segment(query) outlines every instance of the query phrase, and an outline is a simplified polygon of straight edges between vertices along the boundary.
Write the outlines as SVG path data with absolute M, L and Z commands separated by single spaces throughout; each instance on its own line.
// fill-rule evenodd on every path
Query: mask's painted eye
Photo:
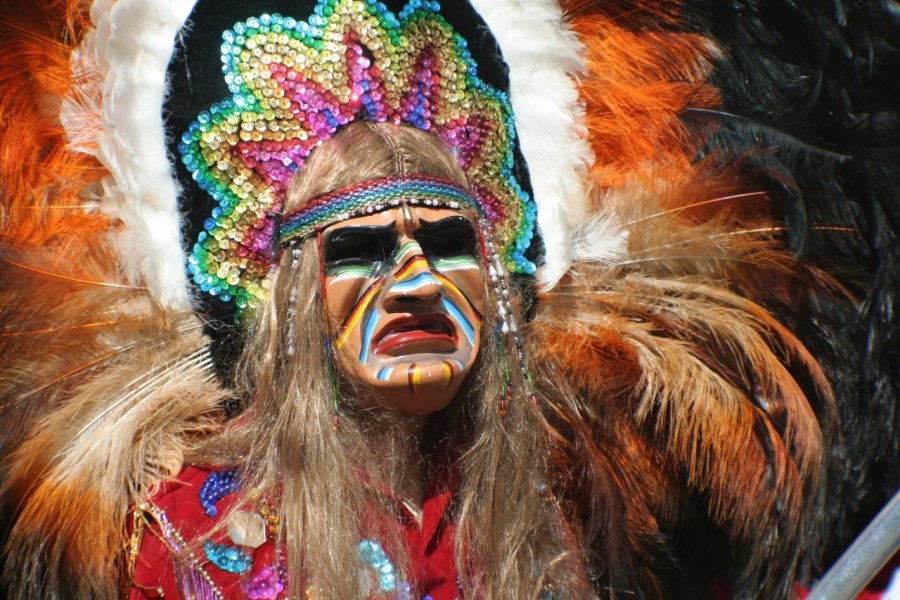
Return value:
M 392 225 L 384 226 L 345 227 L 332 232 L 327 241 L 325 253 L 325 265 L 327 271 L 338 267 L 352 265 L 370 265 L 383 262 L 392 255 L 397 241 L 397 234 Z
M 433 222 L 420 220 L 420 226 L 414 235 L 428 258 L 440 259 L 464 256 L 473 257 L 477 256 L 475 231 L 470 220 L 462 216 L 453 216 Z

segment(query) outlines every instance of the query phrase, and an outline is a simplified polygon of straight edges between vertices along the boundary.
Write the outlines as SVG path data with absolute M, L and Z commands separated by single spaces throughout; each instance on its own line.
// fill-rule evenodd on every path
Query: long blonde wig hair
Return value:
M 396 523 L 389 501 L 368 491 L 374 481 L 391 488 L 410 442 L 385 425 L 384 411 L 361 404 L 352 385 L 338 374 L 337 399 L 330 377 L 320 295 L 320 260 L 315 237 L 303 241 L 296 251 L 286 251 L 272 280 L 270 298 L 246 324 L 246 343 L 236 369 L 236 380 L 250 398 L 243 417 L 206 449 L 208 461 L 238 463 L 244 480 L 244 495 L 255 489 L 270 494 L 281 525 L 280 547 L 285 551 L 293 597 L 311 592 L 314 598 L 360 598 L 369 593 L 360 582 L 357 543 L 373 536 L 383 542 L 402 579 L 407 567 L 398 531 L 373 530 L 359 516 L 380 510 L 385 522 Z M 471 598 L 534 598 L 550 587 L 566 597 L 588 597 L 582 555 L 564 523 L 560 510 L 546 493 L 548 442 L 541 427 L 540 409 L 528 397 L 528 386 L 515 344 L 496 333 L 495 292 L 488 280 L 485 286 L 487 305 L 480 355 L 459 394 L 450 407 L 429 417 L 422 451 L 427 458 L 448 457 L 456 486 L 450 510 L 457 526 L 455 558 L 464 594 Z M 360 122 L 349 126 L 314 152 L 291 186 L 286 211 L 297 207 L 317 195 L 376 178 L 406 174 L 439 176 L 467 185 L 460 167 L 434 136 L 413 128 Z M 498 403 L 509 383 L 514 399 L 501 417 Z M 341 414 L 340 427 L 333 429 L 335 409 Z

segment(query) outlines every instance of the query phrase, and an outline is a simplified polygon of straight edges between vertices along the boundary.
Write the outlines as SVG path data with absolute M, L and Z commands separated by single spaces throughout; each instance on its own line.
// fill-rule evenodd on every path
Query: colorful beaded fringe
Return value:
M 239 309 L 253 308 L 266 293 L 265 278 L 277 259 L 271 243 L 276 234 L 273 214 L 281 210 L 288 183 L 312 150 L 346 124 L 358 120 L 409 124 L 436 134 L 458 157 L 474 196 L 484 213 L 508 270 L 532 273 L 535 266 L 524 256 L 534 234 L 536 207 L 512 174 L 515 131 L 508 96 L 480 80 L 466 42 L 445 20 L 436 1 L 413 0 L 396 16 L 375 0 L 319 0 L 307 22 L 275 14 L 246 19 L 223 33 L 222 53 L 223 71 L 232 96 L 200 113 L 178 145 L 182 160 L 200 186 L 218 202 L 195 246 L 188 266 L 196 283 L 205 291 L 228 301 L 234 299 Z
M 397 176 L 368 181 L 317 197 L 296 210 L 284 216 L 280 226 L 279 243 L 283 244 L 292 240 L 302 238 L 313 232 L 321 230 L 333 224 L 362 214 L 378 212 L 404 202 L 429 206 L 482 211 L 476 201 L 470 197 L 465 189 L 448 180 L 422 176 Z

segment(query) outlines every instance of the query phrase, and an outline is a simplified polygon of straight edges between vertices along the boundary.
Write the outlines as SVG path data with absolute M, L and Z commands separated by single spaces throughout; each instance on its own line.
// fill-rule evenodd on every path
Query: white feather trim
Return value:
M 161 109 L 166 91 L 166 70 L 172 54 L 176 35 L 191 11 L 195 0 L 95 0 L 90 13 L 94 27 L 73 57 L 73 69 L 81 86 L 64 105 L 61 117 L 75 148 L 94 154 L 111 173 L 104 181 L 101 209 L 124 222 L 124 229 L 115 236 L 123 266 L 130 281 L 147 285 L 155 298 L 166 307 L 180 308 L 191 306 L 185 271 L 185 258 L 181 245 L 181 224 L 177 201 L 179 190 L 167 152 Z
M 617 215 L 607 212 L 601 212 L 592 215 L 573 232 L 571 253 L 573 260 L 583 261 L 615 263 L 617 259 L 624 257 L 627 253 L 628 232 L 623 228 Z
M 538 222 L 546 249 L 545 263 L 537 275 L 544 289 L 551 289 L 568 269 L 573 258 L 571 233 L 583 224 L 587 210 L 586 171 L 594 159 L 590 146 L 583 138 L 583 107 L 579 100 L 575 79 L 585 69 L 580 54 L 581 46 L 575 34 L 566 28 L 557 2 L 553 0 L 471 0 L 493 33 L 510 68 L 511 99 L 515 113 L 520 145 L 531 172 L 531 181 L 538 210 Z M 619 233 L 610 228 L 611 240 L 599 242 L 595 259 L 602 260 L 601 248 L 615 248 Z

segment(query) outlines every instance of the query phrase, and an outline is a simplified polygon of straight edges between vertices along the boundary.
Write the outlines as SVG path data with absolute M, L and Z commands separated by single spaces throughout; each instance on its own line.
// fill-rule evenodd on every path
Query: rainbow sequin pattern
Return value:
M 376 212 L 407 202 L 427 206 L 480 211 L 480 206 L 463 188 L 448 180 L 420 175 L 391 177 L 365 182 L 314 198 L 300 208 L 285 215 L 280 226 L 279 243 L 283 244 L 323 229 L 333 224 L 359 215 Z
M 515 130 L 508 96 L 481 81 L 465 40 L 443 19 L 437 1 L 411 0 L 396 16 L 381 3 L 368 0 L 319 0 L 311 17 L 305 22 L 275 14 L 250 18 L 224 32 L 221 50 L 224 76 L 232 96 L 201 112 L 182 137 L 178 152 L 194 179 L 217 203 L 193 249 L 188 267 L 200 289 L 227 301 L 234 300 L 240 310 L 254 308 L 266 293 L 266 276 L 278 258 L 273 246 L 276 225 L 274 217 L 282 208 L 289 181 L 315 147 L 335 134 L 340 127 L 356 120 L 410 124 L 438 135 L 456 154 L 510 272 L 533 273 L 535 266 L 524 256 L 534 234 L 536 207 L 513 176 Z

